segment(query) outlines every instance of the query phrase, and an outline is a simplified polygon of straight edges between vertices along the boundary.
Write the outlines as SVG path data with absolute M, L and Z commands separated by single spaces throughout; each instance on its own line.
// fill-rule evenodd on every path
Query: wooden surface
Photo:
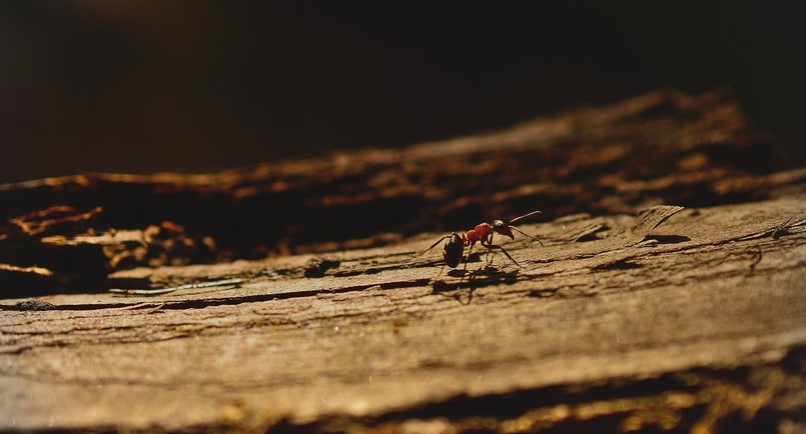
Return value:
M 110 273 L 140 266 L 183 265 L 385 245 L 425 232 L 467 230 L 478 222 L 515 216 L 538 208 L 544 212 L 543 221 L 581 212 L 594 214 L 635 213 L 648 206 L 664 203 L 695 207 L 760 200 L 777 196 L 803 183 L 806 171 L 794 165 L 767 137 L 753 130 L 729 92 L 717 91 L 695 96 L 668 91 L 652 93 L 603 108 L 581 108 L 527 122 L 503 131 L 417 145 L 401 150 L 371 150 L 264 164 L 251 168 L 201 175 L 160 174 L 154 175 L 84 174 L 0 186 L 0 283 L 6 297 L 56 292 L 97 290 L 126 283 L 105 281 Z
M 32 430 L 216 430 L 289 432 L 803 432 L 806 426 L 806 172 L 780 162 L 770 144 L 747 126 L 736 103 L 723 91 L 692 97 L 664 91 L 600 109 L 579 109 L 500 132 L 392 151 L 356 153 L 345 161 L 302 160 L 215 175 L 139 177 L 95 174 L 0 187 L 7 224 L 0 234 L 0 252 L 5 263 L 0 319 L 0 428 Z M 546 215 L 518 226 L 543 241 L 543 246 L 522 236 L 503 245 L 524 268 L 517 267 L 502 255 L 471 255 L 465 274 L 441 269 L 440 248 L 417 255 L 447 231 L 466 229 L 485 219 L 510 217 L 545 206 Z M 108 288 L 151 289 L 222 280 L 226 285 L 183 289 L 153 296 L 107 292 Z M 277 220 L 257 222 L 269 212 L 249 198 L 273 199 L 298 213 L 297 225 L 276 206 Z M 115 256 L 144 244 L 149 225 L 156 244 L 137 260 L 114 262 Z M 77 271 L 67 259 L 76 247 L 92 265 Z M 130 188 L 130 203 L 145 210 L 124 217 L 125 201 L 114 195 Z M 345 226 L 335 230 L 311 229 L 325 217 Z M 214 228 L 207 212 L 226 217 L 224 228 Z M 183 205 L 153 209 L 165 196 Z M 30 222 L 65 218 L 48 224 L 38 233 Z M 333 260 L 331 269 L 317 268 L 316 258 Z M 140 241 L 110 242 L 109 237 L 130 237 Z M 45 265 L 30 258 L 54 254 Z M 34 215 L 55 205 L 66 207 Z

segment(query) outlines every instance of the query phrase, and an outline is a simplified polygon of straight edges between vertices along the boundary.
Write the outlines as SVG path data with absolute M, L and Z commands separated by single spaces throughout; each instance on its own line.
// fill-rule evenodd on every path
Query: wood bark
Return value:
M 771 141 L 751 129 L 730 93 L 719 91 L 693 96 L 663 90 L 604 108 L 580 108 L 497 132 L 394 150 L 372 150 L 321 158 L 279 162 L 215 174 L 81 175 L 0 186 L 4 224 L 0 231 L 0 428 L 14 430 L 216 430 L 290 432 L 802 432 L 806 427 L 806 170 L 788 164 Z M 440 247 L 420 253 L 447 232 L 466 230 L 480 222 L 522 214 L 535 208 L 545 213 L 518 226 L 542 242 L 519 236 L 502 244 L 518 263 L 477 246 L 456 271 L 442 267 Z

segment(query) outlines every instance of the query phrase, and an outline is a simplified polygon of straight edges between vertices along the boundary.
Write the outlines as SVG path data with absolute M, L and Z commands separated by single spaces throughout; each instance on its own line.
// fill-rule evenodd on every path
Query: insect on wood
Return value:
M 441 238 L 420 254 L 424 254 L 432 249 L 445 239 L 446 241 L 443 247 L 443 261 L 451 268 L 455 268 L 461 263 L 464 256 L 465 246 L 468 250 L 467 257 L 469 257 L 473 247 L 478 243 L 490 251 L 495 250 L 499 250 L 505 254 L 516 266 L 522 267 L 502 246 L 493 243 L 493 238 L 496 233 L 514 239 L 513 231 L 517 232 L 534 240 L 543 245 L 539 239 L 525 233 L 514 226 L 512 224 L 528 217 L 541 213 L 541 211 L 534 211 L 529 213 L 515 218 L 506 223 L 501 220 L 495 220 L 491 223 L 482 223 L 477 225 L 472 229 L 463 234 L 452 233 Z M 465 267 L 467 263 L 465 260 Z

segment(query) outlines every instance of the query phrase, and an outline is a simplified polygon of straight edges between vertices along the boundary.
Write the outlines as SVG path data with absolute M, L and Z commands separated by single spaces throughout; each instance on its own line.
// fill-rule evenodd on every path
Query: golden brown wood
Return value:
M 215 175 L 85 176 L 3 187 L 0 194 L 21 200 L 7 215 L 19 216 L 54 205 L 54 196 L 79 214 L 103 201 L 101 214 L 47 232 L 63 244 L 109 245 L 109 237 L 132 237 L 144 243 L 147 227 L 171 220 L 173 232 L 159 240 L 215 238 L 203 265 L 190 253 L 153 256 L 155 267 L 107 267 L 100 293 L 80 290 L 90 275 L 73 274 L 68 286 L 44 275 L 25 283 L 35 290 L 46 281 L 55 293 L 28 298 L 10 290 L 0 305 L 0 429 L 300 431 L 304 432 L 799 432 L 806 407 L 806 192 L 803 170 L 773 165 L 774 157 L 746 126 L 735 103 L 721 92 L 691 98 L 670 92 L 653 94 L 608 108 L 576 110 L 501 132 L 393 151 L 362 152 L 346 160 L 304 160 Z M 518 225 L 543 241 L 543 246 L 523 236 L 503 245 L 524 268 L 517 267 L 500 254 L 472 254 L 466 274 L 442 270 L 439 249 L 417 256 L 448 230 L 468 229 L 480 220 L 532 211 L 536 202 L 559 206 L 544 218 Z M 322 212 L 317 216 L 297 215 L 298 229 L 286 215 L 269 225 L 238 213 L 263 209 L 252 200 L 277 198 L 296 212 Z M 268 227 L 252 241 L 237 238 L 230 229 L 215 231 L 205 212 L 223 201 L 232 206 L 214 215 L 247 220 L 247 234 Z M 147 209 L 128 220 L 110 211 L 121 205 L 107 192 L 133 188 L 132 202 Z M 192 213 L 168 206 L 164 220 L 152 205 L 163 193 L 184 204 L 199 203 Z M 46 237 L 7 230 L 5 242 L 41 249 Z M 236 257 L 250 256 L 261 242 L 277 254 L 263 259 L 220 261 L 224 245 Z M 312 227 L 320 217 L 348 216 L 346 227 L 329 232 Z M 151 296 L 105 292 L 114 283 L 137 289 L 176 289 Z M 769 166 L 734 156 L 747 151 Z M 25 263 L 20 260 L 7 272 L 18 277 Z M 366 213 L 391 220 L 365 222 Z M 220 286 L 175 286 L 214 281 Z M 372 209 L 392 204 L 411 208 Z M 71 269 L 53 267 L 65 277 Z

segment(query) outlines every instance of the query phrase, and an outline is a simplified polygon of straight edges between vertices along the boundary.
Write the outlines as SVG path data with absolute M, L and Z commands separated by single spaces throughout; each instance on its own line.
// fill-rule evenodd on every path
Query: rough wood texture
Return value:
M 580 109 L 497 133 L 394 151 L 357 153 L 346 160 L 303 160 L 214 175 L 184 176 L 91 175 L 4 186 L 0 191 L 7 223 L 0 235 L 4 298 L 0 307 L 0 429 L 203 430 L 330 432 L 802 432 L 806 427 L 806 190 L 804 170 L 779 166 L 772 148 L 747 127 L 736 104 L 722 91 L 691 98 L 664 91 L 602 109 Z M 511 216 L 542 207 L 548 216 L 519 227 L 542 240 L 543 246 L 522 236 L 504 246 L 524 267 L 518 268 L 501 255 L 471 254 L 466 273 L 441 271 L 439 249 L 417 256 L 446 230 L 465 229 L 486 218 Z M 125 284 L 142 289 L 223 280 L 226 285 L 182 289 L 153 296 L 81 291 Z M 116 255 L 136 250 L 126 243 L 147 247 L 137 260 L 112 262 Z M 257 252 L 276 253 L 265 259 L 222 261 L 226 257 L 253 257 Z M 70 252 L 89 252 L 77 263 L 93 265 L 76 271 Z M 45 287 L 56 294 L 22 298 Z M 51 254 L 56 258 L 44 265 L 31 260 Z M 321 217 L 345 224 L 321 227 Z
M 12 267 L 0 272 L 0 282 L 14 280 L 5 290 L 21 295 L 43 291 L 85 290 L 121 284 L 104 280 L 109 273 L 137 266 L 175 265 L 382 245 L 426 231 L 455 230 L 483 221 L 541 208 L 547 220 L 573 213 L 634 213 L 652 204 L 669 203 L 693 207 L 758 200 L 777 195 L 806 178 L 805 170 L 778 173 L 788 162 L 769 141 L 749 127 L 737 103 L 728 92 L 718 91 L 692 97 L 673 92 L 656 92 L 605 108 L 583 108 L 529 122 L 505 131 L 416 146 L 403 150 L 365 151 L 311 159 L 265 164 L 249 169 L 204 175 L 159 174 L 150 176 L 89 174 L 0 186 L 0 251 L 0 263 Z M 46 270 L 45 274 L 31 270 L 33 266 Z

